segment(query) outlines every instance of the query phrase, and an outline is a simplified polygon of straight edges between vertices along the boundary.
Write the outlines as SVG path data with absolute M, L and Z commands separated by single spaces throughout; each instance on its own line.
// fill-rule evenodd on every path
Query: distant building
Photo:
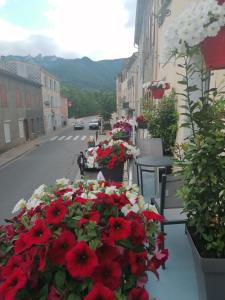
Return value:
M 0 69 L 0 152 L 5 151 L 28 140 L 31 140 L 44 133 L 43 116 L 42 95 L 41 84 L 27 79 L 7 71 Z
M 65 126 L 67 124 L 68 120 L 68 99 L 62 96 L 61 97 L 61 105 L 60 109 L 61 117 L 62 126 Z
M 4 59 L 0 61 L 0 68 L 5 69 L 5 70 L 13 73 L 38 83 L 42 85 L 42 97 L 43 101 L 42 103 L 43 107 L 44 121 L 45 132 L 48 133 L 52 132 L 53 130 L 62 126 L 62 121 L 60 107 L 61 107 L 60 88 L 60 83 L 58 79 L 53 75 L 43 68 L 38 65 L 15 60 L 4 60 Z

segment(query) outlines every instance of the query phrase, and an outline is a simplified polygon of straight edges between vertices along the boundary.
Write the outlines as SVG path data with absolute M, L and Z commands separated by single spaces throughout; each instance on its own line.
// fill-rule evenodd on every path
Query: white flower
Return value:
M 105 193 L 110 195 L 116 192 L 117 189 L 116 186 L 108 186 L 107 188 L 106 186 Z
M 28 210 L 32 208 L 34 208 L 41 204 L 43 202 L 39 199 L 34 197 L 35 198 L 30 198 L 27 202 L 26 207 Z
M 129 204 L 128 204 L 124 206 L 123 206 L 121 210 L 124 215 L 126 216 L 129 212 L 133 212 L 138 213 L 140 210 L 138 204 L 133 205 Z
M 128 191 L 126 193 L 126 197 L 128 198 L 132 205 L 134 205 L 135 204 L 138 197 L 138 195 L 132 192 Z
M 41 196 L 44 192 L 44 190 L 45 190 L 47 186 L 44 184 L 40 185 L 37 189 L 36 188 L 32 196 L 37 197 Z
M 145 210 L 149 210 L 155 212 L 155 213 L 159 213 L 156 207 L 154 207 L 156 206 L 149 203 L 147 203 L 144 205 L 144 208 Z
M 19 211 L 24 208 L 26 208 L 26 201 L 24 199 L 20 199 L 16 204 L 13 209 L 12 212 L 13 214 Z
M 70 180 L 65 178 L 60 178 L 62 179 L 57 179 L 56 182 L 57 185 L 68 185 Z
M 85 192 L 81 194 L 81 197 L 87 199 L 96 199 L 97 198 L 95 194 L 91 192 Z

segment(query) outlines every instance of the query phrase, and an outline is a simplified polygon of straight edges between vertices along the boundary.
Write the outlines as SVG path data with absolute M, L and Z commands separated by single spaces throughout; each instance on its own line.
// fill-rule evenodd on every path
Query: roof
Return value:
M 25 78 L 18 75 L 14 73 L 1 69 L 0 70 L 0 74 L 7 77 L 23 82 L 27 83 L 31 85 L 38 86 L 36 87 L 40 87 L 43 85 L 39 83 Z

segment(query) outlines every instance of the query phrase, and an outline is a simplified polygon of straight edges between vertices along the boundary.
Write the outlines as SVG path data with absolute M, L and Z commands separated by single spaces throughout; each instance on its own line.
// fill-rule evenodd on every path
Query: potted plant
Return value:
M 215 87 L 207 91 L 204 88 L 204 81 L 209 80 L 207 71 L 190 62 L 192 58 L 188 58 L 181 67 L 184 72 L 181 83 L 185 86 L 186 94 L 182 94 L 186 101 L 184 114 L 185 120 L 182 126 L 188 128 L 191 133 L 188 143 L 183 144 L 177 154 L 178 164 L 184 177 L 184 184 L 179 193 L 184 201 L 184 210 L 187 214 L 187 231 L 191 246 L 195 262 L 198 284 L 199 300 L 222 300 L 225 294 L 225 185 L 225 125 L 224 121 L 225 115 L 225 99 Z M 200 74 L 202 80 L 201 89 L 192 83 L 189 76 L 190 72 Z M 196 101 L 192 100 L 193 92 L 196 90 L 200 92 L 201 97 Z
M 141 129 L 146 129 L 147 127 L 147 120 L 144 115 L 139 115 L 136 119 L 137 125 L 138 123 L 138 128 Z
M 132 126 L 128 120 L 124 118 L 123 118 L 119 120 L 113 125 L 113 130 L 115 130 L 111 132 L 116 134 L 115 135 L 114 139 L 120 139 L 129 140 L 131 135 L 132 130 Z M 120 138 L 121 137 L 123 138 Z
M 174 54 L 184 54 L 200 47 L 203 55 L 205 64 L 208 69 L 225 69 L 225 58 L 223 50 L 225 46 L 225 0 L 202 0 L 192 4 L 177 17 L 175 19 L 167 29 L 165 34 L 164 51 L 164 60 L 167 61 Z
M 126 141 L 130 139 L 130 131 L 127 131 L 124 127 L 120 127 L 118 128 L 113 128 L 110 132 L 110 134 L 113 140 L 124 140 Z
M 150 93 L 153 99 L 159 99 L 163 98 L 165 90 L 169 89 L 170 88 L 170 84 L 169 83 L 162 80 L 160 81 L 152 81 L 144 84 L 143 87 L 144 87 L 146 91 L 150 91 Z
M 140 152 L 137 148 L 130 143 L 120 140 L 112 140 L 108 141 L 105 141 L 100 144 L 95 153 L 96 153 L 95 159 L 99 166 L 103 167 L 101 170 L 105 179 L 115 181 L 122 182 L 123 178 L 124 163 L 128 158 L 132 158 L 138 156 Z
M 2 300 L 31 299 L 35 300 L 46 299 L 50 300 L 99 299 L 107 300 L 126 299 L 133 299 L 148 300 L 149 296 L 145 286 L 148 279 L 146 271 L 150 271 L 158 275 L 157 269 L 165 262 L 168 256 L 168 250 L 160 250 L 161 237 L 158 231 L 158 224 L 163 218 L 152 208 L 145 206 L 142 196 L 138 196 L 138 190 L 136 186 L 113 185 L 103 181 L 81 181 L 71 185 L 65 178 L 57 181 L 56 185 L 39 187 L 28 201 L 20 200 L 14 208 L 15 215 L 8 224 L 0 226 L 0 248 L 1 252 L 0 271 L 0 294 Z

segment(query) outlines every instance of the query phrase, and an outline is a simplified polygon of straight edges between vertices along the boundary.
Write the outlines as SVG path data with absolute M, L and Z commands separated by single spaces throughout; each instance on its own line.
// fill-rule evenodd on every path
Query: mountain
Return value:
M 124 59 L 103 60 L 98 61 L 94 61 L 87 57 L 80 58 L 74 59 L 67 59 L 54 56 L 45 56 L 39 55 L 35 57 L 29 56 L 10 56 L 5 56 L 5 59 L 15 59 L 31 63 L 37 64 L 43 67 L 56 76 L 60 80 L 62 84 L 70 86 L 76 88 L 80 89 L 95 90 L 110 90 L 115 89 L 115 80 L 116 76 L 121 70 L 123 66 Z

